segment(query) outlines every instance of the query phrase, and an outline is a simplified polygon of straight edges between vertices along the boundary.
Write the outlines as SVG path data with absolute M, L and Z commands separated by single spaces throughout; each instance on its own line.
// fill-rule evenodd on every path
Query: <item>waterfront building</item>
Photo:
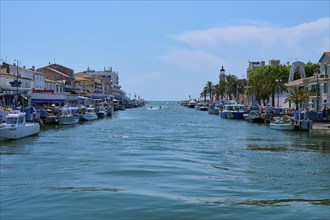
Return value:
M 105 67 L 103 71 L 99 70 L 99 71 L 92 70 L 88 68 L 84 73 L 88 74 L 88 75 L 104 77 L 103 78 L 108 81 L 106 86 L 111 86 L 111 88 L 105 88 L 105 91 L 111 91 L 111 93 L 115 99 L 120 100 L 121 100 L 125 97 L 122 96 L 121 87 L 119 83 L 119 76 L 118 72 L 112 70 L 111 66 L 110 68 L 106 69 Z
M 111 81 L 106 77 L 105 77 L 98 75 L 91 75 L 85 73 L 85 72 L 75 73 L 76 84 L 76 88 L 79 93 L 88 97 L 98 99 L 108 99 L 106 100 L 112 99 Z
M 3 62 L 0 67 L 0 106 L 11 106 L 13 107 L 17 105 L 22 105 L 26 102 L 32 91 L 32 87 L 36 85 L 42 85 L 42 79 L 44 79 L 43 75 L 39 73 L 36 74 L 32 69 L 27 69 L 24 67 L 19 67 L 16 63 L 10 64 Z M 39 79 L 36 81 L 34 80 Z
M 79 92 L 79 94 L 87 96 L 89 93 L 93 93 L 95 92 L 94 79 L 93 79 L 94 77 L 89 75 L 82 72 L 75 74 L 75 78 L 76 84 L 75 82 L 76 88 Z
M 46 78 L 50 80 L 56 81 L 59 84 L 64 86 L 64 92 L 71 92 L 75 89 L 75 85 L 74 70 L 64 66 L 57 64 L 49 64 L 48 66 L 42 67 L 37 69 L 37 73 L 38 72 L 44 73 Z
M 252 74 L 255 69 L 265 66 L 265 61 L 248 61 L 249 63 L 247 70 L 247 80 L 248 80 L 250 75 Z
M 309 102 L 305 103 L 305 107 L 311 110 L 320 111 L 326 106 L 330 106 L 330 92 L 329 94 L 330 88 L 330 52 L 324 52 L 319 60 L 320 66 L 320 73 L 316 73 L 312 76 L 307 78 L 302 73 L 300 79 L 293 80 L 293 75 L 295 70 L 296 70 L 295 66 L 302 65 L 298 62 L 293 63 L 292 70 L 290 73 L 289 81 L 286 85 L 290 91 L 291 90 L 296 87 L 304 89 L 307 93 L 309 97 Z M 303 69 L 299 66 L 300 71 Z

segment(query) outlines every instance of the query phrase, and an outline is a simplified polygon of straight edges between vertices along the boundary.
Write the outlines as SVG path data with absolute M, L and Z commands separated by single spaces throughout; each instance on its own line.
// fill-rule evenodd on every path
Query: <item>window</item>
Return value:
M 324 93 L 328 93 L 328 84 L 326 83 L 324 83 L 324 87 L 323 91 Z

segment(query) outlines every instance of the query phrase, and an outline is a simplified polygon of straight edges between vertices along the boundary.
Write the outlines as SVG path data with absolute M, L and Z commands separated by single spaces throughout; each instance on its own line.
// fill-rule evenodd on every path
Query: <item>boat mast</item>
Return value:
M 19 62 L 17 58 L 16 63 L 16 86 L 15 84 L 16 88 L 16 96 L 15 94 L 16 104 L 15 102 L 16 106 L 17 109 L 18 106 L 18 77 L 19 79 L 18 74 L 19 74 L 18 69 L 19 71 L 18 66 L 18 64 Z

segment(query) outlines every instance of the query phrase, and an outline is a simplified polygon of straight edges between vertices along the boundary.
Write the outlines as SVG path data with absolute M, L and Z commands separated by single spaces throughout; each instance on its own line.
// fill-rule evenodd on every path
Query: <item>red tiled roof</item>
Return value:
M 49 67 L 45 67 L 48 69 L 54 72 L 67 78 L 73 78 L 55 69 Z

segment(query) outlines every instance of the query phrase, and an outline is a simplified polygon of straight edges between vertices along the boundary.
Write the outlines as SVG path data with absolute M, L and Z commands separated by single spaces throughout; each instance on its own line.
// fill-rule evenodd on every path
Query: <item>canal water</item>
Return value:
M 330 219 L 330 134 L 299 132 L 290 132 L 270 130 L 268 126 L 253 124 L 243 121 L 226 120 L 214 115 L 181 106 L 175 102 L 152 102 L 144 107 L 115 112 L 112 118 L 80 123 L 74 126 L 45 126 L 38 135 L 15 141 L 0 141 L 1 174 L 0 193 L 0 219 L 166 219 Z M 161 105 L 161 110 L 156 109 Z

